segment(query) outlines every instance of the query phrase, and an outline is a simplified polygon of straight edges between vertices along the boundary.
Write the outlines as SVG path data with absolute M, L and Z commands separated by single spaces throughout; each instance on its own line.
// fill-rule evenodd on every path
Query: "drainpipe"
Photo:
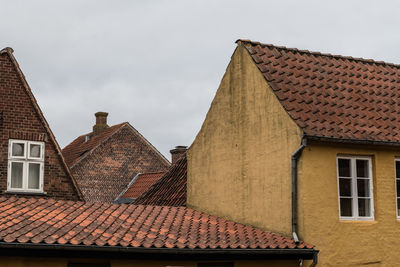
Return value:
M 297 243 L 300 241 L 296 232 L 297 228 L 297 162 L 301 155 L 303 150 L 306 146 L 306 139 L 303 135 L 300 147 L 293 153 L 291 157 L 292 165 L 292 172 L 291 170 L 292 176 L 292 233 L 294 241 Z

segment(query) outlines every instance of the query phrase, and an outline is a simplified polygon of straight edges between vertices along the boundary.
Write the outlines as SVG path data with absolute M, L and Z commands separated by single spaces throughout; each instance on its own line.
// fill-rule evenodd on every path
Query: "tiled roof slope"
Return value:
M 157 172 L 143 173 L 139 174 L 135 181 L 133 182 L 121 197 L 124 198 L 128 198 L 135 199 L 139 197 L 164 175 L 167 172 L 163 171 L 161 172 Z
M 96 136 L 93 135 L 93 133 L 82 135 L 78 137 L 65 147 L 62 151 L 67 164 L 70 166 L 74 165 L 81 157 L 103 142 L 107 138 L 109 137 L 116 131 L 126 124 L 126 122 L 120 124 L 114 125 L 110 127 L 102 133 Z M 90 138 L 86 143 L 85 138 L 86 136 L 90 136 Z
M 333 139 L 357 140 L 385 142 L 400 142 L 400 66 L 384 62 L 325 54 L 281 47 L 244 40 L 238 40 L 239 45 L 244 45 L 282 105 L 299 127 L 309 136 Z
M 172 166 L 164 176 L 153 185 L 149 189 L 133 202 L 135 204 L 151 205 L 168 206 L 186 206 L 187 170 L 187 163 L 186 154 Z
M 111 246 L 145 248 L 187 248 L 194 249 L 203 248 L 258 249 L 312 249 L 314 246 L 301 242 L 297 245 L 292 239 L 276 234 L 222 219 L 184 207 L 168 207 L 119 204 L 91 203 L 77 202 L 47 199 L 11 198 L 0 197 L 0 243 L 74 245 L 81 245 L 95 247 Z

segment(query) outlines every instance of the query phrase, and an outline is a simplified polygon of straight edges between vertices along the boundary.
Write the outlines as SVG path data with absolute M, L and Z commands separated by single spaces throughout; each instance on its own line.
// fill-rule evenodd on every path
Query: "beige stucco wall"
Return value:
M 400 243 L 400 221 L 396 219 L 395 167 L 394 163 L 395 157 L 400 156 L 400 150 L 392 150 L 387 147 L 370 147 L 326 145 L 310 144 L 304 151 L 300 161 L 299 172 L 299 233 L 300 237 L 310 243 L 315 244 L 320 251 L 319 256 L 320 266 L 400 266 L 400 256 L 399 251 Z M 337 179 L 336 157 L 342 154 L 372 156 L 375 221 L 340 221 L 339 216 L 338 191 Z
M 5 267 L 67 267 L 68 262 L 81 263 L 110 263 L 111 267 L 185 267 L 197 267 L 198 262 L 182 261 L 167 261 L 123 260 L 109 260 L 77 259 L 67 259 L 45 258 L 11 257 L 0 257 L 0 266 Z M 286 261 L 234 261 L 234 267 L 261 267 L 268 266 L 275 267 L 273 266 L 282 267 L 296 267 L 300 264 L 296 260 Z
M 200 131 L 188 152 L 188 167 L 187 202 L 189 207 L 239 222 L 259 227 L 288 235 L 291 235 L 291 195 L 290 156 L 300 145 L 300 131 L 281 106 L 262 75 L 253 62 L 246 50 L 239 45 L 232 58 Z

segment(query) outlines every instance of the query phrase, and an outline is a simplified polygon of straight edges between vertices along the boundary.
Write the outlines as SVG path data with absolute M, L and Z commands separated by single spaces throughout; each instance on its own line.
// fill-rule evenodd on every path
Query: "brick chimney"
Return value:
M 96 136 L 102 133 L 109 127 L 107 124 L 107 119 L 108 113 L 106 112 L 99 112 L 95 113 L 96 120 L 96 124 L 93 127 L 93 132 L 94 136 Z
M 172 165 L 176 163 L 185 153 L 187 149 L 187 146 L 176 146 L 174 149 L 170 150 L 172 161 Z

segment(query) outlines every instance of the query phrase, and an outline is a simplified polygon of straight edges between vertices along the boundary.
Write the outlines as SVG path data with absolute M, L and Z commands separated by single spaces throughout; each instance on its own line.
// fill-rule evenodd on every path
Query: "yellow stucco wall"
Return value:
M 14 257 L 0 257 L 0 266 L 3 267 L 67 267 L 69 262 L 78 263 L 110 263 L 110 267 L 182 267 L 197 267 L 198 262 L 182 261 L 163 261 L 127 260 L 109 260 L 77 259 L 66 259 L 46 258 Z M 268 266 L 273 267 L 275 266 L 280 267 L 296 267 L 300 264 L 296 260 L 286 261 L 234 261 L 234 267 L 263 267 Z
M 346 146 L 315 144 L 310 144 L 304 151 L 300 161 L 299 172 L 299 234 L 302 239 L 317 246 L 320 251 L 319 256 L 320 266 L 400 266 L 400 256 L 399 252 L 400 242 L 400 221 L 396 219 L 395 167 L 394 163 L 395 157 L 400 156 L 400 150 L 396 150 L 386 147 Z M 373 186 L 375 221 L 340 221 L 339 216 L 338 191 L 337 178 L 336 157 L 342 154 L 372 156 Z
M 287 235 L 291 235 L 291 195 L 290 156 L 300 145 L 300 130 L 284 110 L 245 49 L 238 45 L 219 87 L 201 129 L 192 145 L 187 153 L 188 163 L 187 203 L 189 207 L 236 221 Z

